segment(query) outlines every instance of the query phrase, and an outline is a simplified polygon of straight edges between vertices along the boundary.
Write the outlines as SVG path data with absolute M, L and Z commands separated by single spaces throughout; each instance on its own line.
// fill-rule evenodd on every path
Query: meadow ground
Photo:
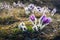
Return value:
M 25 40 L 22 38 L 27 37 L 29 36 L 26 35 L 30 34 L 29 37 L 31 38 L 36 38 L 34 37 L 41 38 L 48 40 L 55 39 L 53 38 L 60 35 L 60 33 L 59 35 L 60 31 L 60 14 L 56 13 L 52 18 L 52 22 L 48 25 L 42 30 L 40 30 L 42 31 L 35 34 L 35 32 L 33 32 L 31 27 L 32 27 L 31 21 L 30 23 L 29 21 L 29 17 L 25 14 L 25 10 L 22 8 L 13 8 L 12 10 L 8 11 L 9 10 L 4 10 L 0 12 L 0 40 L 20 40 L 18 39 L 23 40 Z M 24 31 L 23 33 L 19 28 L 18 30 L 18 26 L 21 21 L 24 21 L 28 29 L 28 31 L 31 31 L 29 33 L 25 34 L 24 35 Z M 35 15 L 37 18 L 41 17 L 41 14 L 39 13 L 35 13 Z M 49 16 L 51 14 L 49 13 L 46 15 Z

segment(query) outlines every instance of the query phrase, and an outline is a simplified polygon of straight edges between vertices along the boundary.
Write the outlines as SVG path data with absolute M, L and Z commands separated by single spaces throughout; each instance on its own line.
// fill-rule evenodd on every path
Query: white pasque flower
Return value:
M 52 17 L 56 12 L 57 11 L 56 8 L 54 8 L 51 13 Z
M 19 0 L 17 4 L 19 8 L 20 7 L 24 7 L 25 6 L 22 2 L 21 4 Z
M 24 7 L 25 11 L 25 14 L 28 15 L 30 14 L 30 10 L 28 10 L 28 7 Z
M 45 10 L 44 11 L 45 8 L 46 7 L 42 7 L 40 12 L 42 13 L 46 13 L 44 12 Z
M 34 4 L 30 4 L 29 6 L 28 4 L 28 9 L 31 10 L 33 10 L 35 6 Z
M 27 29 L 27 27 L 26 27 L 24 22 L 21 22 L 18 26 L 18 28 L 24 31 L 28 30 Z
M 26 7 L 24 7 L 25 11 L 25 12 L 28 16 L 29 14 L 34 12 L 35 8 L 34 4 L 31 4 Z
M 41 11 L 41 7 L 37 6 L 36 9 L 37 12 L 40 12 Z

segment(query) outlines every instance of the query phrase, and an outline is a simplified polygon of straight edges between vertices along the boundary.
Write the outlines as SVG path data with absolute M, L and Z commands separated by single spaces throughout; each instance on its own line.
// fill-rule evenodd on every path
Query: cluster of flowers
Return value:
M 16 3 L 17 2 L 13 2 L 13 7 L 25 7 L 25 5 L 19 1 Z
M 34 13 L 35 12 L 42 13 L 46 14 L 44 13 L 51 13 L 52 17 L 56 12 L 56 8 L 55 8 L 52 10 L 51 11 L 48 7 L 44 6 L 45 7 L 36 6 L 33 4 L 31 4 L 26 7 L 25 8 L 25 12 L 27 15 L 31 13 L 31 12 Z
M 33 26 L 32 29 L 38 31 L 40 28 L 42 30 L 45 26 L 49 24 L 52 20 L 49 16 L 48 18 L 45 13 L 51 13 L 52 17 L 56 12 L 56 8 L 55 7 L 52 11 L 47 7 L 42 7 L 33 5 L 35 4 L 31 4 L 27 6 L 26 6 L 18 1 L 18 3 L 13 2 L 13 6 L 9 4 L 5 3 L 3 4 L 2 2 L 0 5 L 0 9 L 10 9 L 18 6 L 19 7 L 23 7 L 25 11 L 25 12 L 28 16 L 30 13 L 39 12 L 37 13 L 42 13 L 43 15 L 38 19 L 36 18 L 34 14 L 30 15 L 29 19 L 32 23 Z M 27 30 L 27 27 L 26 27 L 24 22 L 23 22 L 18 25 L 19 29 L 22 29 L 23 31 Z
M 45 7 L 35 6 L 34 4 L 30 4 L 27 6 L 19 1 L 17 3 L 15 2 L 14 1 L 12 5 L 11 5 L 8 3 L 4 2 L 0 3 L 0 9 L 8 9 L 9 10 L 15 7 L 23 7 L 25 11 L 25 14 L 28 15 L 31 13 L 37 12 L 40 13 L 51 13 L 52 17 L 56 12 L 56 8 L 55 8 L 52 10 L 51 11 L 48 7 L 44 6 Z
M 19 0 L 17 3 L 15 2 L 14 1 L 12 5 L 8 4 L 10 3 L 4 2 L 0 3 L 0 9 L 9 9 L 7 10 L 17 7 L 24 7 L 24 4 L 22 2 L 21 4 Z
M 9 3 L 3 2 L 1 3 L 0 4 L 0 9 L 6 9 L 10 10 L 12 7 Z
M 32 22 L 33 27 L 31 28 L 35 31 L 38 31 L 40 29 L 41 30 L 53 20 L 51 18 L 46 16 L 45 14 L 40 17 L 39 20 L 36 18 L 34 14 L 32 14 L 32 16 L 31 14 L 29 18 L 30 22 Z M 28 30 L 27 29 L 27 27 L 26 27 L 24 22 L 23 22 L 19 24 L 18 27 L 18 28 L 23 30 L 24 31 Z

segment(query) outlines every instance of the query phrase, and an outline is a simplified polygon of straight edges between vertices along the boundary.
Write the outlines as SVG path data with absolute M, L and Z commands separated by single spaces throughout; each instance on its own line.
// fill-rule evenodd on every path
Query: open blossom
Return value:
M 29 7 L 24 7 L 25 11 L 25 14 L 28 15 L 32 12 L 34 8 L 34 4 L 30 4 L 30 5 L 27 6 Z
M 51 18 L 50 17 L 46 17 L 44 14 L 41 19 L 42 23 L 45 24 L 50 23 L 51 22 Z
M 51 13 L 52 17 L 56 12 L 57 11 L 56 8 L 54 8 Z
M 56 13 L 56 9 L 55 7 L 52 11 L 52 13 Z
M 34 14 L 31 14 L 33 15 L 29 15 L 31 16 L 29 17 L 31 21 L 35 21 L 35 17 L 36 18 Z
M 36 9 L 39 13 L 41 11 L 41 7 L 37 6 Z
M 27 29 L 27 27 L 26 27 L 24 22 L 21 22 L 18 26 L 18 28 L 24 31 L 28 30 Z
M 24 7 L 25 11 L 25 14 L 28 15 L 30 14 L 30 9 L 29 11 L 27 7 Z
M 29 6 L 28 4 L 28 9 L 31 10 L 33 10 L 35 6 L 33 5 L 35 4 L 30 4 Z
M 41 30 L 53 20 L 49 17 L 46 17 L 45 13 L 44 15 L 42 15 L 42 16 L 39 20 L 39 22 L 38 26 L 39 26 Z

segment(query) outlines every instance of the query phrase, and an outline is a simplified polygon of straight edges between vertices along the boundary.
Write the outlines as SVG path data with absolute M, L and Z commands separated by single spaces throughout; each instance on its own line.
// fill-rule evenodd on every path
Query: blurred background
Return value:
M 49 7 L 51 10 L 54 6 L 55 7 L 57 8 L 57 12 L 60 12 L 60 0 L 0 0 L 0 2 L 4 2 L 4 1 L 8 2 L 12 4 L 14 2 L 18 3 L 17 2 L 19 1 L 26 4 L 33 3 L 39 6 L 44 6 L 44 5 Z

